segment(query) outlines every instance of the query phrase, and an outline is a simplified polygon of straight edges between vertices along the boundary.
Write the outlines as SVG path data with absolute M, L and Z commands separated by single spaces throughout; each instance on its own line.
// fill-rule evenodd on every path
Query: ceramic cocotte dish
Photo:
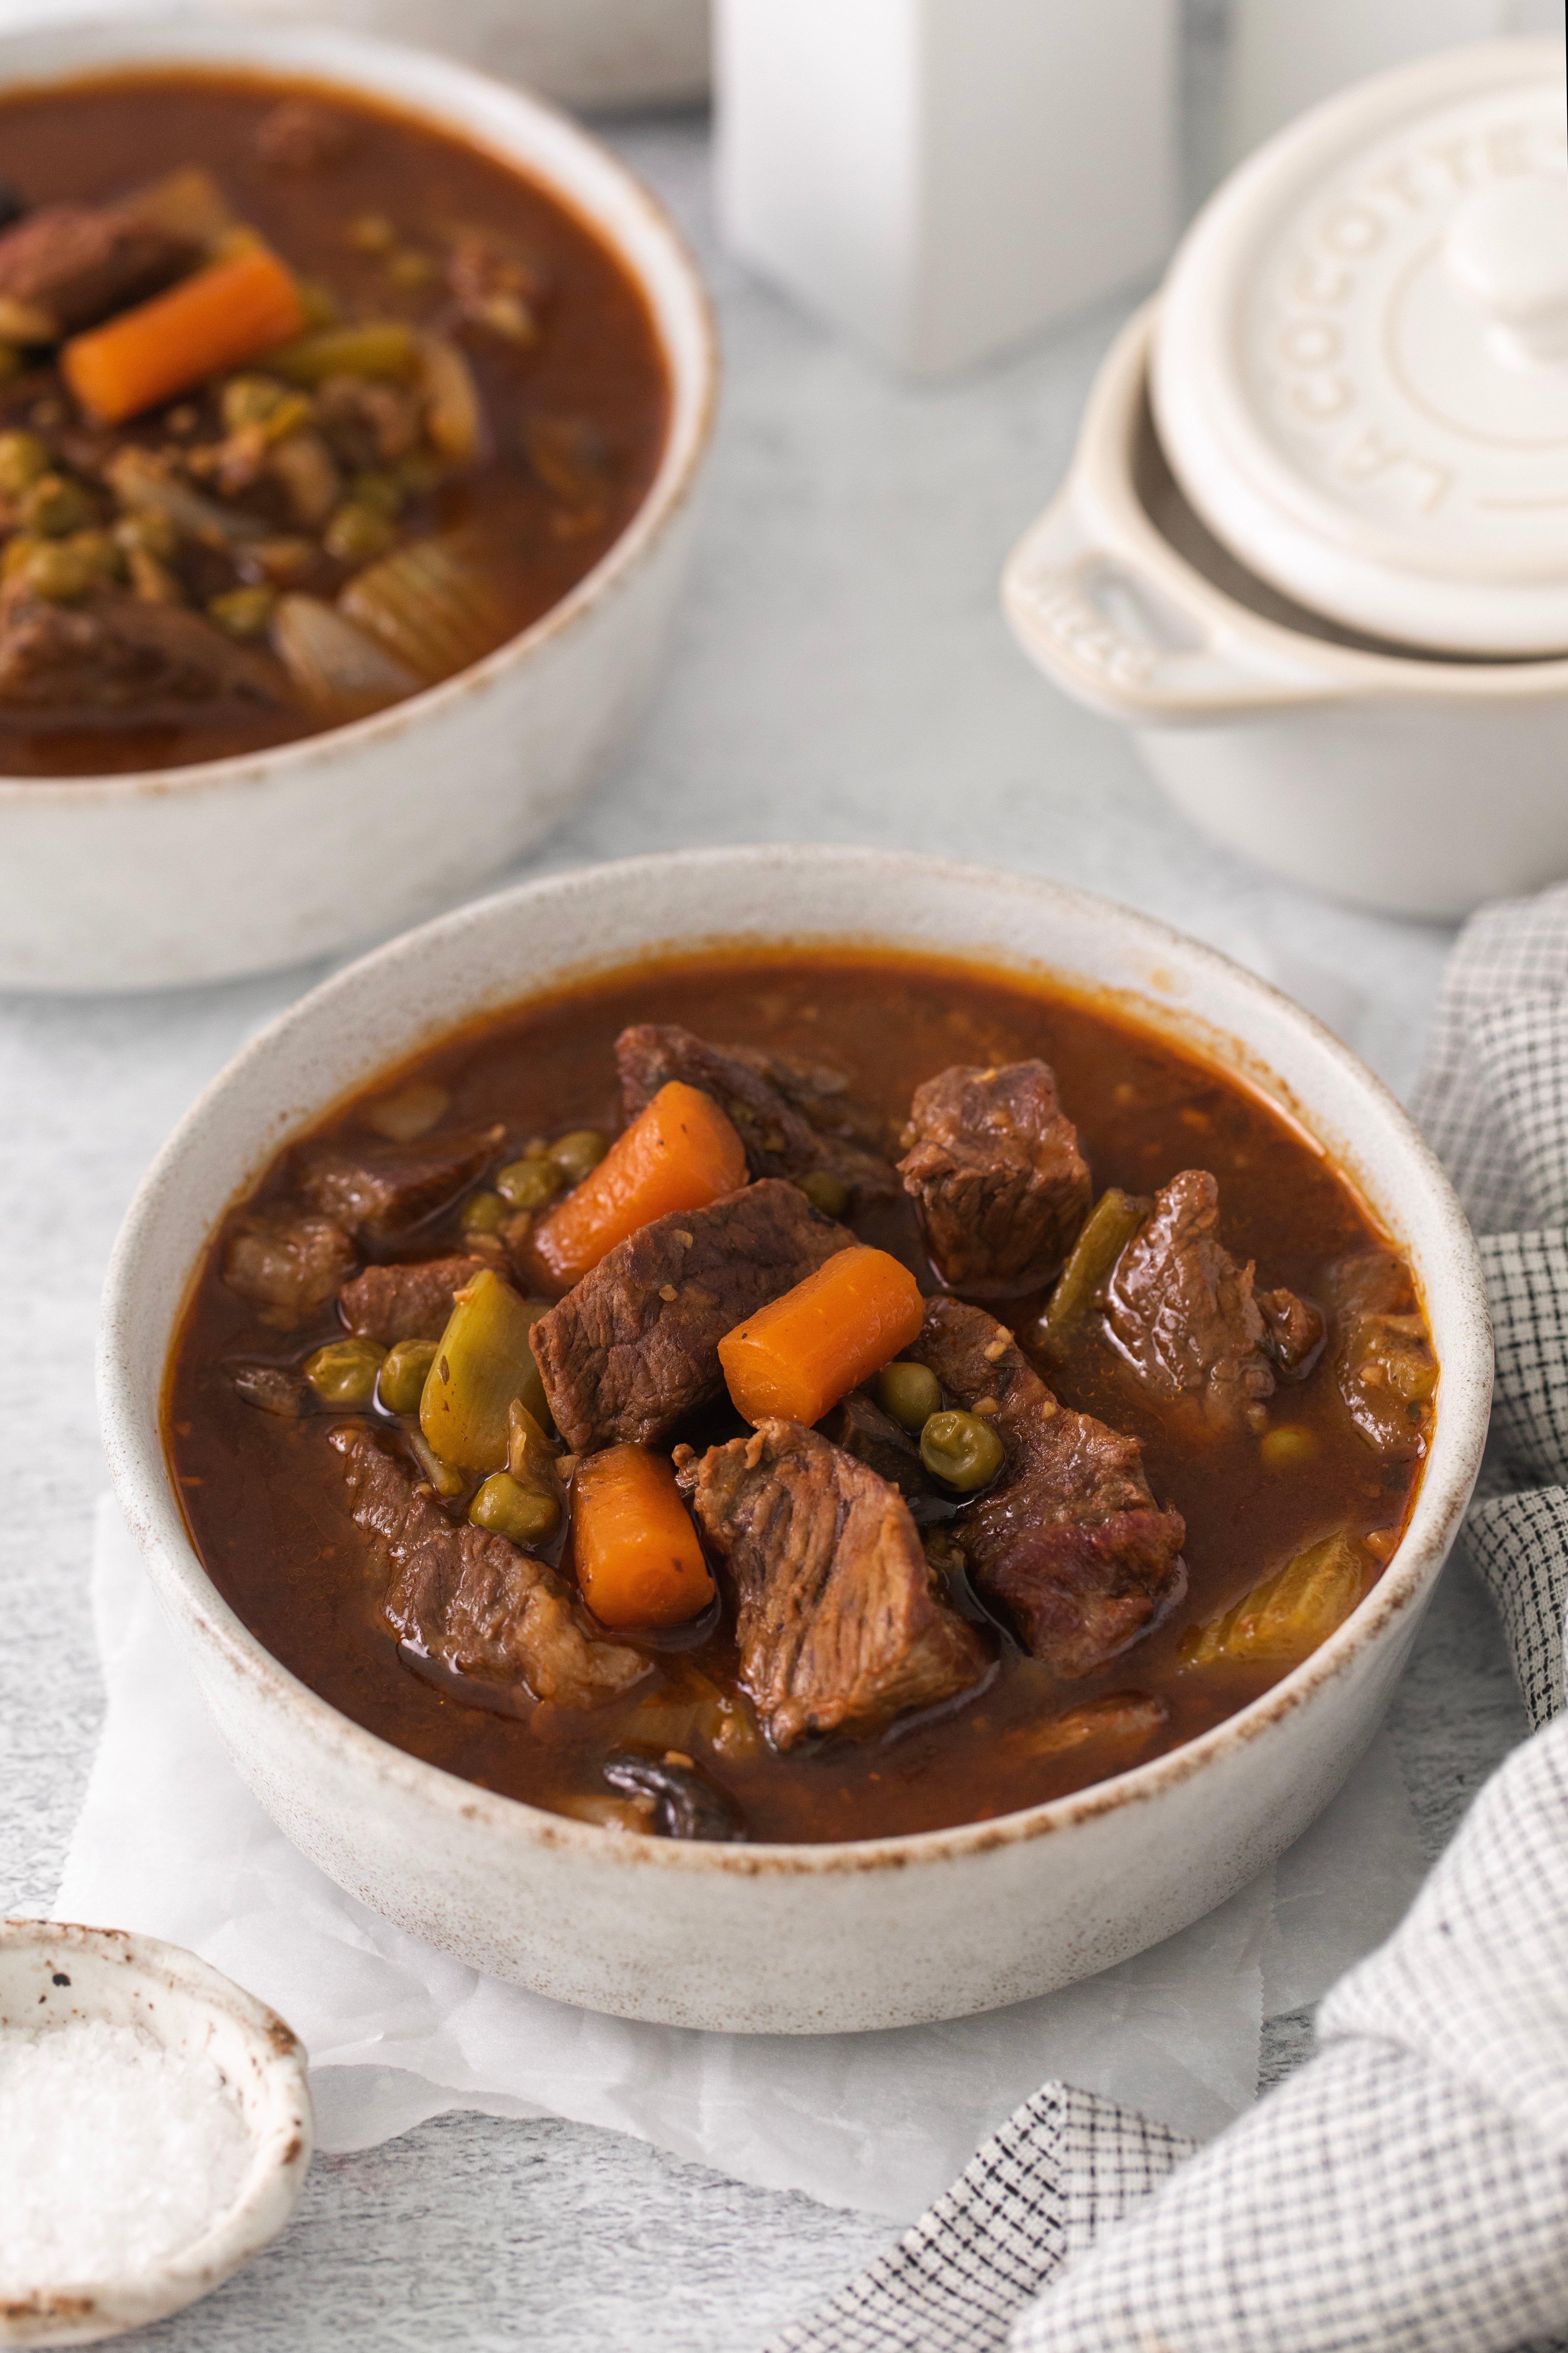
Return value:
M 64 778 L 0 776 L 0 987 L 85 991 L 187 983 L 282 965 L 384 934 L 447 905 L 545 832 L 601 774 L 639 715 L 657 678 L 689 555 L 694 491 L 711 428 L 719 362 L 706 292 L 683 241 L 658 203 L 606 150 L 547 105 L 454 62 L 344 30 L 191 15 L 36 25 L 0 32 L 0 100 L 10 91 L 159 69 L 261 76 L 384 107 L 517 167 L 592 229 L 642 292 L 667 365 L 669 409 L 658 470 L 630 522 L 594 567 L 538 619 L 477 663 L 366 718 L 263 752 L 140 773 Z
M 1289 1000 L 1207 948 L 1112 903 L 1029 880 L 883 852 L 773 848 L 673 854 L 548 878 L 447 916 L 371 955 L 308 996 L 245 1050 L 189 1113 L 144 1182 L 121 1237 L 109 1279 L 100 1349 L 100 1408 L 117 1493 L 173 1628 L 240 1774 L 287 1834 L 342 1886 L 403 1927 L 501 1978 L 611 2014 L 715 2030 L 800 2032 L 880 2028 L 963 2014 L 1038 1994 L 1142 1950 L 1216 1905 L 1297 1837 L 1335 1790 L 1380 1719 L 1468 1501 L 1486 1436 L 1491 1372 L 1489 1329 L 1475 1246 L 1445 1176 L 1404 1112 L 1347 1049 Z M 730 944 L 889 945 L 1059 981 L 1112 1002 L 1242 1076 L 1310 1132 L 1363 1194 L 1415 1270 L 1441 1372 L 1431 1453 L 1405 1537 L 1381 1579 L 1335 1635 L 1263 1697 L 1187 1746 L 1077 1795 L 970 1826 L 854 1842 L 748 1846 L 615 1835 L 459 1780 L 362 1730 L 277 1664 L 220 1597 L 191 1546 L 160 1440 L 160 1399 L 184 1305 L 216 1221 L 289 1137 L 384 1069 L 472 1018 L 640 959 Z
M 1163 290 L 1119 336 L 1093 388 L 1068 483 L 1008 561 L 1003 603 L 1023 646 L 1058 686 L 1128 727 L 1157 780 L 1196 826 L 1265 868 L 1342 899 L 1400 914 L 1452 919 L 1489 898 L 1534 890 L 1568 872 L 1568 802 L 1561 786 L 1568 720 L 1568 573 L 1561 521 L 1568 497 L 1568 189 L 1562 43 L 1521 39 L 1454 52 L 1369 81 L 1315 110 L 1263 148 L 1209 201 L 1178 251 Z

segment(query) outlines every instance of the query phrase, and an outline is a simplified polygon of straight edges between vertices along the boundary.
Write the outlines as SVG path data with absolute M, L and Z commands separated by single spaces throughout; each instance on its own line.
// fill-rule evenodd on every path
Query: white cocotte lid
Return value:
M 1191 505 L 1216 536 L 1258 576 L 1331 621 L 1396 642 L 1472 655 L 1526 657 L 1568 652 L 1568 173 L 1563 44 L 1516 39 L 1454 51 L 1368 81 L 1311 111 L 1261 150 L 1221 187 L 1194 225 L 1172 265 L 1155 347 L 1152 390 L 1156 424 L 1171 466 Z

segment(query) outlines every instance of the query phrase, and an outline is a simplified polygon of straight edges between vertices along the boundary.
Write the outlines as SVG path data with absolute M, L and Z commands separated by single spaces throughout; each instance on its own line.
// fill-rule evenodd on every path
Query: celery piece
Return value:
M 451 1499 L 462 1493 L 468 1483 L 468 1477 L 461 1469 L 442 1461 L 432 1450 L 419 1432 L 412 1432 L 409 1437 L 409 1442 L 426 1477 L 436 1493 L 445 1498 Z
M 543 1308 L 526 1301 L 488 1267 L 457 1294 L 451 1317 L 441 1338 L 420 1399 L 419 1419 L 425 1439 L 440 1460 L 485 1475 L 506 1467 L 508 1455 L 510 1405 L 521 1398 L 531 1411 L 535 1396 L 543 1410 L 542 1392 L 529 1341 L 531 1327 Z
M 514 1398 L 509 1409 L 507 1471 L 519 1482 L 546 1486 L 555 1493 L 560 1483 L 557 1461 L 542 1428 L 542 1398 L 539 1413 L 520 1396 Z M 543 1309 L 534 1309 L 535 1317 Z
M 398 320 L 321 328 L 268 353 L 267 370 L 297 384 L 313 387 L 333 375 L 343 375 L 375 379 L 409 380 L 420 370 L 422 354 L 413 328 Z
M 1293 1664 L 1310 1654 L 1341 1625 L 1360 1600 L 1365 1577 L 1365 1548 L 1342 1530 L 1301 1551 L 1287 1567 L 1253 1588 L 1242 1600 L 1215 1620 L 1189 1629 L 1181 1644 L 1181 1664 L 1185 1670 L 1224 1663 Z
M 1052 1336 L 1061 1335 L 1082 1316 L 1127 1244 L 1149 1215 L 1152 1202 L 1113 1187 L 1103 1191 L 1082 1227 L 1048 1302 L 1045 1321 Z

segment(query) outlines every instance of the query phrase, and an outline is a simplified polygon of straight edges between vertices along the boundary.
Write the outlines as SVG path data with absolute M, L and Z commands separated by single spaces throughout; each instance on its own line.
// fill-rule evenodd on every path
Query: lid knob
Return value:
M 1487 347 L 1499 364 L 1520 371 L 1568 366 L 1568 174 L 1541 174 L 1499 182 L 1468 198 L 1456 214 L 1445 248 L 1446 265 L 1454 281 L 1487 317 Z

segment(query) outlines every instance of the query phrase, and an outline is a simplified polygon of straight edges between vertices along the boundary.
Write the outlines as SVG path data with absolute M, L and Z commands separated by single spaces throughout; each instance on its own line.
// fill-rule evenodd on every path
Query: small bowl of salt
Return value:
M 303 2050 L 280 2018 L 189 1952 L 118 1931 L 20 1919 L 0 1926 L 0 2346 L 86 2344 L 155 2321 L 192 2302 L 228 2277 L 281 2230 L 297 2203 L 312 2148 L 312 2118 Z

